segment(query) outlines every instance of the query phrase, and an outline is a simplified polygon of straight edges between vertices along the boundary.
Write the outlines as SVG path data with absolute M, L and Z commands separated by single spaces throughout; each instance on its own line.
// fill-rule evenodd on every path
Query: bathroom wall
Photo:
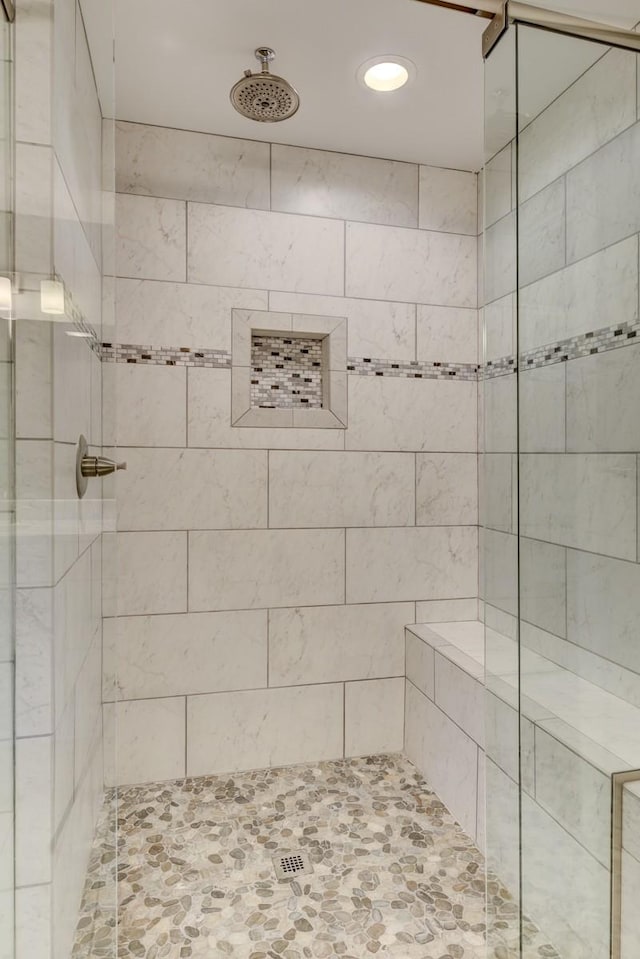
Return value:
M 101 703 L 101 572 L 102 490 L 97 482 L 80 502 L 75 487 L 76 444 L 82 432 L 97 452 L 102 442 L 102 375 L 96 347 L 101 338 L 103 222 L 101 115 L 80 7 L 74 0 L 18 0 L 15 29 L 17 162 L 15 255 L 16 281 L 15 308 L 17 547 L 16 656 L 16 954 L 19 959 L 70 956 L 96 815 L 103 795 L 103 749 Z M 55 276 L 66 285 L 66 314 L 55 316 L 40 311 L 40 281 Z
M 489 833 L 503 878 L 517 885 L 519 849 L 522 845 L 523 911 L 541 923 L 563 957 L 608 956 L 609 916 L 610 774 L 640 765 L 640 660 L 636 641 L 640 576 L 638 544 L 638 388 L 640 367 L 638 298 L 639 192 L 636 158 L 640 133 L 635 55 L 596 48 L 592 66 L 520 132 L 518 165 L 519 223 L 519 338 L 515 334 L 516 244 L 516 163 L 511 143 L 487 164 L 487 261 L 485 321 L 488 368 L 485 383 L 485 582 L 487 637 L 488 710 L 512 717 L 492 726 L 487 766 Z M 520 674 L 520 748 L 527 772 L 522 799 L 522 836 L 508 835 L 507 821 L 518 821 L 517 715 L 507 708 L 509 674 Z M 520 91 L 524 102 L 538 86 L 535 75 L 523 72 L 541 36 L 520 30 Z M 544 56 L 572 63 L 578 41 L 552 37 Z M 522 649 L 519 662 L 515 643 L 503 642 L 517 636 L 518 590 Z M 515 349 L 519 349 L 519 387 L 513 370 Z M 518 552 L 517 483 L 521 538 Z
M 477 382 L 477 195 L 475 174 L 118 122 L 117 127 L 117 342 L 108 349 L 118 392 L 118 444 L 129 469 L 118 477 L 119 617 L 105 620 L 105 715 L 111 728 L 113 677 L 118 688 L 119 762 L 111 781 L 137 782 L 403 749 L 404 626 L 417 620 L 477 617 Z M 348 319 L 347 429 L 231 427 L 231 309 Z

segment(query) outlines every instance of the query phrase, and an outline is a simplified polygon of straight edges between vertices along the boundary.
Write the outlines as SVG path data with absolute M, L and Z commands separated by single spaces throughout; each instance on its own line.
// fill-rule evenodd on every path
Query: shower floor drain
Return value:
M 294 879 L 301 875 L 305 875 L 313 873 L 313 867 L 306 854 L 302 852 L 291 853 L 278 855 L 273 857 L 272 860 L 277 878 L 282 881 L 286 881 Z

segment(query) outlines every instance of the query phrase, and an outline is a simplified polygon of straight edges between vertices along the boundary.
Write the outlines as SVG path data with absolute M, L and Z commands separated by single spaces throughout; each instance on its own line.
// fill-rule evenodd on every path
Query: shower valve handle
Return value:
M 127 466 L 126 462 L 117 463 L 109 458 L 98 456 L 84 455 L 81 461 L 81 472 L 83 477 L 101 477 L 109 475 L 118 470 L 126 470 Z

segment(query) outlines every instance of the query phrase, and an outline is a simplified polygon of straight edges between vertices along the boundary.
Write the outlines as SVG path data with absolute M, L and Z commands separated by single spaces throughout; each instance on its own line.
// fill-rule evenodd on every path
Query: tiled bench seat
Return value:
M 611 774 L 640 766 L 640 709 L 525 647 L 521 650 L 522 833 L 525 910 L 532 918 L 545 917 L 544 930 L 565 959 L 604 959 L 608 956 L 611 810 Z M 492 798 L 487 811 L 488 859 L 510 889 L 518 888 L 518 651 L 514 640 L 487 629 L 488 668 L 485 675 L 485 640 L 483 623 L 472 621 L 407 626 L 406 634 L 405 750 L 479 847 L 485 849 L 484 781 Z M 627 786 L 628 807 L 637 802 L 636 849 L 640 849 L 640 788 Z M 626 891 L 634 878 L 640 890 L 640 864 L 628 849 Z M 553 868 L 560 856 L 564 869 Z

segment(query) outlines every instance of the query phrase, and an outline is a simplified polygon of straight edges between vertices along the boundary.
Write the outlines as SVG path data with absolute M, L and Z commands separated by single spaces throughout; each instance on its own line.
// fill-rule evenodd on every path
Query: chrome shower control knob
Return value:
M 102 477 L 110 474 L 118 470 L 126 470 L 127 466 L 126 462 L 117 463 L 107 457 L 84 455 L 81 461 L 81 472 L 84 477 Z
M 93 456 L 89 454 L 87 441 L 84 436 L 80 436 L 77 447 L 76 464 L 76 485 L 79 498 L 84 497 L 88 484 L 88 479 L 107 476 L 119 470 L 126 470 L 128 465 L 124 462 L 118 463 L 108 458 L 101 456 Z

